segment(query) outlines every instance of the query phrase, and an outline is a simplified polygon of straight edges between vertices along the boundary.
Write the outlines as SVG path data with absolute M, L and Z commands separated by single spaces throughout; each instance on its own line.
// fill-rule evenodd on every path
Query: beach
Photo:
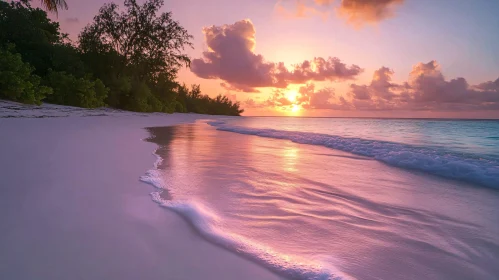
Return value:
M 106 108 L 91 110 L 46 104 L 37 108 L 4 101 L 0 105 L 1 192 L 0 197 L 0 279 L 289 279 L 312 280 L 394 279 L 403 280 L 430 279 L 495 279 L 498 274 L 499 244 L 497 175 L 498 171 L 497 121 L 293 118 L 226 117 L 191 114 L 134 113 Z
M 235 280 L 499 280 L 499 53 L 498 26 L 499 1 L 428 1 L 382 0 L 206 1 L 121 0 L 115 1 L 20 0 L 0 2 L 0 280 L 138 280 Z
M 141 140 L 150 136 L 143 127 L 156 126 L 166 126 L 195 121 L 208 116 L 189 114 L 155 114 L 147 115 L 106 110 L 89 111 L 77 108 L 48 105 L 33 109 L 12 103 L 3 103 L 0 115 L 0 168 L 1 172 L 0 207 L 0 279 L 281 279 L 266 269 L 235 254 L 210 243 L 199 236 L 185 220 L 175 213 L 160 207 L 151 201 L 150 194 L 155 188 L 138 180 L 152 166 L 157 159 L 153 154 L 156 145 Z

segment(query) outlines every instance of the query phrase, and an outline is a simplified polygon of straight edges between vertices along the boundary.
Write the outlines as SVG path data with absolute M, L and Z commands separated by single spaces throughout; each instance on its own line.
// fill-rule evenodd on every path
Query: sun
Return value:
M 297 101 L 297 99 L 298 93 L 296 91 L 292 90 L 286 93 L 286 97 L 289 101 L 293 103 Z
M 291 107 L 291 112 L 295 113 L 301 110 L 301 106 L 296 104 L 293 104 Z

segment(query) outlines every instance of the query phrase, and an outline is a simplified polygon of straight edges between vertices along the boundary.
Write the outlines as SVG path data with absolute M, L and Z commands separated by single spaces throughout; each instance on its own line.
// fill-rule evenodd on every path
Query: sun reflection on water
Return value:
M 299 149 L 295 147 L 288 146 L 283 148 L 283 158 L 284 162 L 283 166 L 285 170 L 291 172 L 297 172 L 296 165 L 298 161 L 299 153 Z

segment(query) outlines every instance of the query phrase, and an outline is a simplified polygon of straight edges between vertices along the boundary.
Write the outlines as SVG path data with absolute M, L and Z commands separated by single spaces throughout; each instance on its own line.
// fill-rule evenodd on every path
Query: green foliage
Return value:
M 152 106 L 149 102 L 152 101 L 152 95 L 150 90 L 148 86 L 142 81 L 133 80 L 131 90 L 129 93 L 124 109 L 132 111 L 144 112 L 148 112 Z M 155 102 L 150 102 L 153 103 Z
M 87 77 L 85 78 L 78 78 L 65 72 L 59 72 L 51 71 L 47 77 L 47 84 L 53 88 L 53 94 L 46 100 L 52 103 L 88 108 L 92 108 L 105 106 L 104 100 L 106 99 L 109 90 L 105 86 L 100 79 L 92 80 Z
M 33 9 L 26 0 L 21 2 L 13 1 L 9 3 L 0 1 L 0 43 L 7 44 L 15 44 L 17 52 L 21 54 L 24 61 L 35 67 L 35 73 L 40 76 L 44 76 L 52 65 L 51 60 L 54 56 L 53 50 L 52 46 L 63 42 L 64 37 L 60 32 L 58 23 L 50 20 L 47 16 L 46 12 L 40 9 Z
M 178 22 L 173 20 L 171 13 L 160 12 L 164 0 L 147 0 L 140 6 L 136 0 L 125 0 L 123 12 L 113 3 L 104 5 L 91 23 L 80 33 L 78 45 L 71 44 L 66 35 L 61 33 L 59 24 L 50 20 L 44 10 L 31 7 L 28 0 L 10 2 L 0 1 L 0 50 L 8 45 L 16 46 L 0 52 L 0 97 L 28 103 L 39 104 L 42 100 L 53 103 L 90 108 L 105 106 L 140 112 L 193 112 L 207 114 L 240 115 L 239 105 L 222 96 L 214 98 L 202 94 L 199 85 L 195 85 L 190 89 L 176 82 L 177 74 L 181 67 L 190 65 L 190 59 L 184 52 L 186 47 L 192 47 L 191 41 L 192 37 Z M 64 1 L 55 1 L 47 0 L 45 4 L 49 11 L 58 6 L 64 8 Z
M 187 110 L 181 102 L 177 101 L 175 103 L 175 112 L 183 113 L 187 113 Z
M 28 64 L 22 61 L 21 55 L 12 53 L 9 49 L 0 49 L 0 98 L 3 98 L 15 101 L 31 104 L 41 104 L 41 100 L 53 92 L 51 89 L 44 86 L 40 86 L 40 77 L 32 74 L 34 69 Z
M 92 52 L 105 53 L 113 51 L 124 57 L 127 66 L 133 67 L 133 74 L 142 79 L 154 77 L 162 73 L 167 73 L 174 77 L 181 66 L 190 64 L 190 60 L 187 55 L 183 53 L 185 47 L 192 45 L 190 41 L 192 37 L 179 23 L 173 20 L 171 13 L 159 13 L 160 8 L 164 5 L 164 0 L 149 0 L 140 5 L 134 0 L 124 0 L 125 11 L 120 13 L 118 5 L 113 3 L 105 4 L 100 10 L 93 23 L 85 28 L 79 37 L 80 47 L 85 52 Z
M 62 71 L 73 74 L 78 77 L 83 77 L 89 73 L 85 70 L 85 66 L 78 49 L 77 49 L 69 43 L 53 44 L 50 51 L 51 53 L 50 63 L 49 61 L 50 68 L 46 71 L 54 70 L 52 71 Z
M 86 27 L 79 37 L 79 46 L 82 51 L 83 59 L 88 68 L 110 88 L 110 92 L 107 102 L 110 106 L 141 112 L 160 112 L 173 113 L 177 107 L 176 92 L 178 85 L 175 81 L 176 74 L 181 66 L 190 64 L 190 60 L 183 52 L 184 48 L 191 46 L 190 40 L 192 36 L 171 17 L 171 13 L 160 13 L 159 9 L 163 6 L 163 0 L 149 0 L 139 6 L 135 0 L 125 0 L 125 11 L 121 12 L 115 3 L 106 4 L 101 8 L 93 23 Z
M 119 108 L 123 108 L 129 96 L 132 89 L 132 80 L 128 77 L 120 77 L 118 78 L 113 78 L 107 81 L 107 84 L 110 89 L 106 102 L 110 107 Z
M 185 108 L 186 111 L 191 112 L 203 114 L 220 115 L 226 115 L 239 116 L 244 110 L 240 109 L 240 104 L 236 102 L 231 101 L 228 97 L 220 95 L 219 94 L 216 98 L 212 98 L 207 95 L 201 94 L 201 90 L 199 85 L 192 85 L 190 90 L 184 85 L 179 86 L 178 95 L 177 99 L 181 105 Z

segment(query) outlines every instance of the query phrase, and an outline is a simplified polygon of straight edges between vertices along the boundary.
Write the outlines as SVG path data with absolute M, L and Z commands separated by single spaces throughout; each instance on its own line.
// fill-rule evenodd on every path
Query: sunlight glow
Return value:
M 297 170 L 296 165 L 299 159 L 299 150 L 293 145 L 288 145 L 290 146 L 285 146 L 283 150 L 283 157 L 284 161 L 282 165 L 285 170 L 289 172 L 296 172 Z
M 286 92 L 286 97 L 289 101 L 294 102 L 298 101 L 297 100 L 298 93 L 294 90 L 293 90 Z
M 297 112 L 301 110 L 301 106 L 294 104 L 291 106 L 291 112 L 295 113 L 296 112 Z

